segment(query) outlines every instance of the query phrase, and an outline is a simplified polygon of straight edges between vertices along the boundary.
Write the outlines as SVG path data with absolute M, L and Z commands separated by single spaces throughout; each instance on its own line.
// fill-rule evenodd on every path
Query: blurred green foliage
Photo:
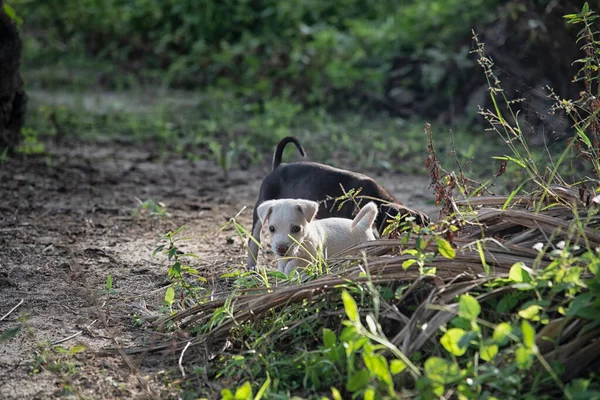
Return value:
M 307 104 L 331 105 L 335 102 L 368 98 L 369 94 L 381 92 L 395 57 L 405 55 L 415 58 L 426 58 L 431 67 L 418 79 L 429 80 L 418 84 L 427 86 L 438 85 L 436 63 L 455 56 L 476 24 L 493 19 L 498 0 L 380 0 L 376 1 L 342 0 L 332 1 L 310 0 L 284 1 L 274 0 L 69 0 L 62 2 L 50 0 L 12 0 L 12 4 L 24 21 L 23 27 L 28 43 L 25 59 L 27 65 L 47 65 L 70 57 L 103 60 L 119 68 L 120 74 L 132 73 L 139 79 L 156 79 L 171 86 L 182 87 L 199 86 L 216 86 L 233 89 L 240 94 L 252 97 L 282 95 Z

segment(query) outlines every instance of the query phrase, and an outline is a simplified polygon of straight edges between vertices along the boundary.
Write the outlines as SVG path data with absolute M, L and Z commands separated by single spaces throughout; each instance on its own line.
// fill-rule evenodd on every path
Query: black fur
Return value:
M 338 217 L 351 218 L 358 212 L 353 201 L 346 201 L 342 206 L 334 199 L 353 189 L 361 189 L 358 198 L 359 204 L 365 204 L 370 201 L 374 201 L 380 210 L 375 224 L 381 234 L 387 225 L 386 220 L 396 215 L 414 216 L 417 223 L 423 225 L 429 223 L 429 218 L 424 214 L 404 207 L 393 195 L 371 178 L 363 174 L 337 168 L 314 162 L 303 161 L 286 164 L 281 164 L 281 156 L 286 143 L 294 143 L 304 157 L 305 153 L 297 138 L 285 137 L 278 145 L 274 153 L 273 162 L 273 169 L 264 179 L 261 185 L 257 202 L 254 209 L 252 233 L 254 238 L 260 243 L 260 230 L 262 226 L 257 215 L 257 208 L 262 202 L 273 199 L 292 198 L 298 198 L 318 201 L 320 205 L 316 218 Z M 258 250 L 258 246 L 250 238 L 249 247 L 248 267 L 253 267 Z

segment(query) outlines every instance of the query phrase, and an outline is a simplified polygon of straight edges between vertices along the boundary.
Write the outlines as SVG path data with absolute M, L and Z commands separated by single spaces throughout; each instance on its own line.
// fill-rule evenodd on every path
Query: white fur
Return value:
M 378 210 L 376 204 L 371 202 L 364 206 L 353 220 L 342 218 L 329 218 L 318 220 L 314 219 L 318 209 L 318 203 L 309 200 L 297 199 L 278 199 L 263 202 L 258 208 L 257 212 L 262 224 L 269 228 L 272 249 L 278 260 L 278 271 L 289 274 L 296 268 L 305 266 L 319 254 L 326 258 L 356 244 L 375 239 L 373 231 L 373 224 L 377 216 Z

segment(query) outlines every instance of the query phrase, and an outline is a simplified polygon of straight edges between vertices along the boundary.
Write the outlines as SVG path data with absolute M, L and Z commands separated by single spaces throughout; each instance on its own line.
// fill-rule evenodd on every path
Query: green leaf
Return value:
M 528 321 L 524 320 L 523 322 L 522 320 L 521 328 L 523 336 L 523 342 L 525 346 L 529 349 L 534 349 L 535 347 L 535 330 L 531 324 Z
M 414 259 L 407 259 L 409 260 L 405 260 L 402 264 L 402 268 L 405 270 L 406 270 L 415 263 L 418 261 Z
M 582 129 L 577 129 L 577 134 L 582 141 L 586 144 L 587 148 L 592 148 L 592 144 L 589 138 Z
M 530 320 L 537 320 L 540 318 L 536 318 L 541 310 L 544 308 L 538 305 L 531 305 L 525 309 L 518 312 L 518 315 L 522 318 Z
M 517 283 L 527 282 L 531 282 L 531 277 L 528 272 L 524 268 L 524 262 L 517 262 L 510 268 L 509 275 L 509 279 Z
M 459 341 L 463 336 L 466 333 L 465 330 L 458 328 L 451 328 L 444 334 L 440 340 L 440 342 L 445 349 L 452 354 L 456 356 L 462 356 L 466 352 L 467 348 L 466 346 L 464 347 L 459 346 Z
M 461 377 L 461 372 L 458 365 L 442 358 L 436 357 L 429 357 L 424 364 L 425 374 L 431 381 L 442 385 L 452 383 Z
M 156 254 L 164 249 L 165 245 L 161 245 L 159 246 L 153 251 L 152 256 L 154 257 Z
M 582 318 L 589 319 L 595 321 L 599 321 L 600 319 L 600 309 L 596 306 L 587 306 L 585 307 L 579 308 L 575 314 L 577 316 Z
M 390 362 L 390 372 L 391 372 L 393 376 L 401 372 L 405 369 L 406 369 L 406 365 L 403 361 L 396 359 L 395 359 Z
M 363 359 L 368 370 L 372 374 L 388 385 L 392 385 L 392 377 L 388 365 L 387 361 L 384 356 L 378 354 L 368 353 L 364 352 L 363 355 Z
M 363 399 L 366 400 L 375 400 L 375 389 L 371 386 L 369 386 L 365 391 Z
M 438 238 L 437 241 L 437 248 L 439 253 L 444 257 L 448 259 L 454 259 L 456 255 L 455 251 L 451 244 L 446 240 L 442 238 Z
M 484 250 L 481 241 L 477 241 L 476 243 L 477 249 L 478 255 L 479 253 L 480 260 L 486 274 L 487 275 L 489 275 L 490 269 L 488 264 L 486 263 Z
M 461 337 L 458 341 L 458 346 L 461 348 L 467 348 L 471 343 L 472 342 L 478 338 L 478 336 L 477 332 L 473 331 L 469 331 Z
M 529 369 L 533 361 L 533 352 L 529 349 L 525 347 L 521 346 L 516 349 L 515 354 L 515 358 L 517 362 L 520 369 Z
M 173 304 L 175 296 L 175 294 L 174 290 L 172 286 L 169 286 L 166 291 L 165 296 L 165 301 L 169 306 Z
M 498 352 L 498 347 L 495 343 L 490 345 L 482 345 L 480 348 L 480 357 L 485 361 L 489 361 L 493 360 L 496 356 Z
M 459 315 L 464 318 L 474 321 L 479 315 L 481 311 L 481 308 L 476 298 L 468 294 L 460 295 L 459 306 Z
M 344 306 L 345 311 L 348 318 L 354 323 L 359 322 L 359 315 L 357 305 L 355 301 L 351 295 L 344 289 L 342 293 L 342 298 Z
M 3 8 L 6 15 L 18 25 L 22 24 L 23 20 L 18 16 L 12 6 L 6 3 L 4 3 Z
M 342 400 L 342 397 L 340 392 L 337 388 L 333 387 L 331 387 L 332 395 L 333 400 Z
M 261 399 L 269 388 L 271 383 L 271 379 L 269 374 L 267 372 L 267 378 L 263 384 L 260 388 L 255 397 L 254 400 L 261 400 Z
M 325 347 L 328 348 L 332 348 L 335 346 L 336 342 L 336 337 L 335 333 L 331 330 L 327 328 L 323 328 L 323 342 Z
M 250 382 L 246 381 L 243 385 L 236 390 L 235 395 L 235 400 L 252 400 L 252 388 Z
M 105 287 L 107 291 L 110 291 L 112 288 L 112 284 L 113 282 L 111 274 L 107 275 Z
M 350 392 L 355 392 L 359 390 L 363 389 L 368 385 L 370 378 L 370 373 L 365 369 L 357 371 L 350 377 L 346 384 L 346 389 Z
M 234 396 L 232 392 L 228 389 L 222 389 L 221 392 L 221 396 L 222 400 L 234 400 Z
M 512 329 L 511 325 L 508 323 L 500 323 L 494 330 L 493 335 L 492 337 L 495 342 L 499 344 L 504 344 L 507 339 L 508 335 L 511 333 Z
M 512 191 L 504 203 L 502 207 L 502 211 L 504 211 L 507 209 L 514 198 L 520 191 L 522 188 L 529 180 L 524 180 L 516 189 Z

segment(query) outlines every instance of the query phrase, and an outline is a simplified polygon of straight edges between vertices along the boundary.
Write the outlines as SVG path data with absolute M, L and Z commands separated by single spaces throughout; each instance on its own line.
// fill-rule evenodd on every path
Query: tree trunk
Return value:
M 20 132 L 24 122 L 26 109 L 27 97 L 25 92 L 22 78 L 19 71 L 22 49 L 22 43 L 16 25 L 4 11 L 3 6 L 3 0 L 0 0 L 0 117 L 0 154 L 4 153 L 7 148 L 10 153 L 17 146 L 21 138 Z

